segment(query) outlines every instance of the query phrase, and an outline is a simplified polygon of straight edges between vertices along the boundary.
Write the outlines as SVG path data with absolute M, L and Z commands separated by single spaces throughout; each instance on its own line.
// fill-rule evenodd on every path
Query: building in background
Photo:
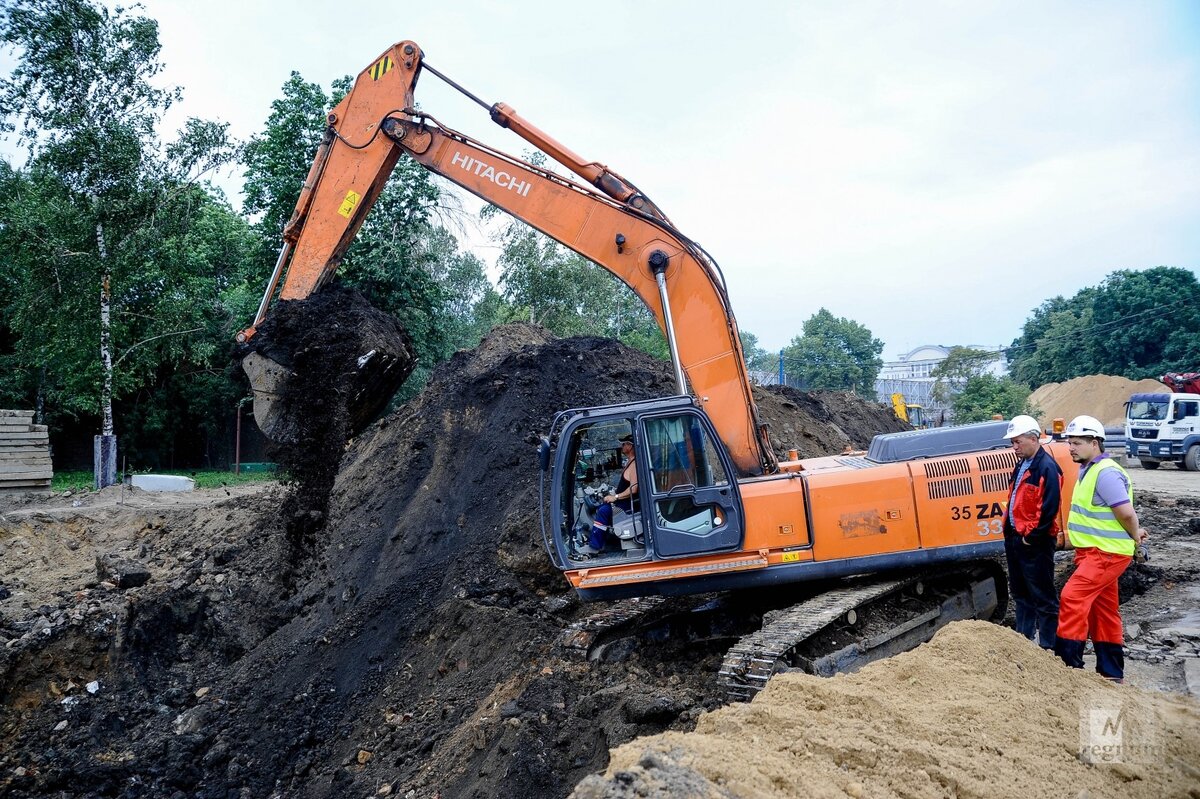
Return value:
M 936 421 L 944 419 L 950 409 L 945 404 L 935 401 L 932 394 L 934 382 L 933 370 L 947 358 L 953 346 L 937 345 L 921 345 L 893 361 L 885 362 L 876 380 L 875 387 L 877 400 L 890 405 L 892 394 L 901 393 L 907 404 L 920 406 L 926 410 L 926 416 Z M 1003 353 L 1002 347 L 990 345 L 960 345 L 972 349 L 993 352 L 997 355 L 985 371 L 999 377 L 1007 375 L 1007 361 Z

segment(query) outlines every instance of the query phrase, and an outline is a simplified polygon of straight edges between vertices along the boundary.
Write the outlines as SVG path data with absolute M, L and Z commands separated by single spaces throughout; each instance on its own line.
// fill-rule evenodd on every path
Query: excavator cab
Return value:
M 550 482 L 549 502 L 542 505 L 543 529 L 547 534 L 547 545 L 561 569 L 579 568 L 582 562 L 598 565 L 726 552 L 738 549 L 743 541 L 742 509 L 734 469 L 706 415 L 684 396 L 623 406 L 565 411 L 555 418 L 552 437 L 544 443 L 543 479 Z M 581 554 L 605 495 L 613 492 L 625 465 L 620 458 L 620 440 L 626 436 L 633 436 L 638 492 L 631 513 L 614 508 L 611 527 L 605 531 L 605 547 L 599 554 Z

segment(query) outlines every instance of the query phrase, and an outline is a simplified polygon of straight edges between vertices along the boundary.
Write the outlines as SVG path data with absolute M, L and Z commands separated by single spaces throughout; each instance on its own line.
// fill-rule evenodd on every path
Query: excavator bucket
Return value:
M 410 338 L 396 319 L 372 307 L 358 292 L 333 286 L 304 300 L 279 302 L 242 351 L 242 366 L 251 383 L 255 420 L 264 434 L 276 444 L 301 445 L 336 437 L 347 438 L 358 434 L 380 413 L 416 365 Z

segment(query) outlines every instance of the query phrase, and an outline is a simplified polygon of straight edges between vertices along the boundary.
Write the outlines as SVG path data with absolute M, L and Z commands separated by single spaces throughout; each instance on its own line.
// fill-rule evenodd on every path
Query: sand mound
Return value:
M 950 625 L 917 650 L 868 666 L 856 674 L 828 679 L 792 673 L 777 676 L 752 704 L 726 707 L 701 717 L 693 734 L 667 733 L 615 749 L 606 776 L 585 778 L 573 795 L 579 799 L 626 797 L 777 797 L 1110 796 L 1143 797 L 1193 796 L 1200 773 L 1200 705 L 1194 701 L 1110 684 L 1090 672 L 1072 671 L 1007 628 L 969 620 Z M 1091 747 L 1122 743 L 1121 753 Z M 1103 726 L 1120 718 L 1121 732 Z
M 1043 427 L 1050 427 L 1054 418 L 1061 418 L 1068 422 L 1077 415 L 1085 414 L 1094 416 L 1108 427 L 1123 426 L 1125 413 L 1124 404 L 1134 392 L 1170 392 L 1168 388 L 1159 381 L 1151 379 L 1136 381 L 1118 376 L 1092 375 L 1075 378 L 1061 383 L 1049 383 L 1040 387 L 1030 395 L 1029 402 L 1036 408 L 1037 416 Z

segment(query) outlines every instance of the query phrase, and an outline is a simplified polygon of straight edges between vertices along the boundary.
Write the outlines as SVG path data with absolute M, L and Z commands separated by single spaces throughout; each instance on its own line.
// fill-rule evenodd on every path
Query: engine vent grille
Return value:
M 925 475 L 929 478 L 936 478 L 949 477 L 957 475 L 969 475 L 971 471 L 969 461 L 965 458 L 958 458 L 950 460 L 930 462 L 924 463 Z
M 859 469 L 871 468 L 876 465 L 864 457 L 840 457 L 836 459 L 839 464 L 846 466 L 850 468 Z
M 1003 491 L 1007 491 L 1010 486 L 1010 474 L 998 472 L 994 472 L 981 475 L 981 487 L 984 492 Z
M 961 496 L 973 495 L 972 477 L 968 476 L 928 481 L 928 490 L 930 499 L 942 499 Z
M 1011 450 L 1007 451 L 987 454 L 978 456 L 978 463 L 981 471 L 998 471 L 1002 470 L 1010 472 L 1016 466 L 1016 453 Z

